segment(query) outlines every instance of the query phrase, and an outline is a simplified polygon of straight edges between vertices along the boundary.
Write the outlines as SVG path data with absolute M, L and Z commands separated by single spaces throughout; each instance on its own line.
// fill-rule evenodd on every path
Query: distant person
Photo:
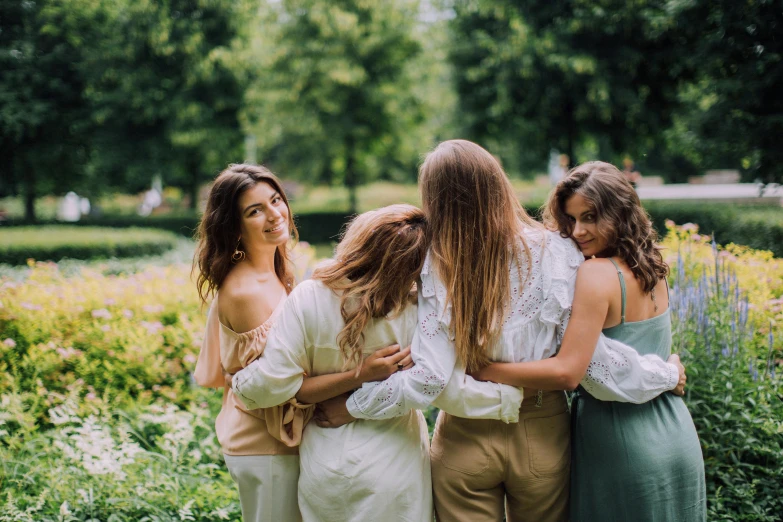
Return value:
M 553 149 L 550 153 L 550 159 L 548 167 L 548 172 L 550 183 L 553 186 L 557 185 L 567 174 L 570 160 L 568 155 L 564 154 L 559 154 L 558 151 Z
M 60 221 L 71 222 L 78 222 L 80 219 L 82 214 L 81 203 L 81 199 L 74 191 L 69 191 L 61 201 L 58 207 L 57 216 Z
M 623 161 L 623 168 L 622 173 L 627 181 L 628 181 L 635 190 L 642 176 L 640 172 L 636 168 L 635 164 L 631 158 L 625 157 Z

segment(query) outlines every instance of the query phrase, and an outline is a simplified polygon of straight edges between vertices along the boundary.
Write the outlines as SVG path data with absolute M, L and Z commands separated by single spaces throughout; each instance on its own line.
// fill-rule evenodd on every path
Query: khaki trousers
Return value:
M 289 455 L 233 456 L 224 454 L 224 458 L 230 474 L 238 486 L 243 522 L 294 522 L 301 521 L 298 500 L 299 455 Z
M 526 397 L 521 406 L 519 424 L 507 424 L 497 420 L 463 419 L 440 412 L 431 445 L 433 496 L 437 519 L 442 522 L 497 522 L 505 520 L 509 522 L 562 522 L 568 520 L 570 460 L 570 417 L 564 392 L 544 392 L 539 402 L 536 395 Z

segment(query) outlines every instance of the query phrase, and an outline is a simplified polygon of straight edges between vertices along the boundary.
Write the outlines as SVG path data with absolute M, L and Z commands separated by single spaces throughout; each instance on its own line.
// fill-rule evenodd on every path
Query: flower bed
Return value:
M 21 277 L 0 279 L 0 520 L 199 520 L 238 519 L 239 508 L 234 486 L 224 467 L 211 425 L 220 405 L 220 392 L 195 388 L 190 376 L 199 348 L 206 312 L 197 301 L 187 262 L 119 272 L 91 263 L 64 274 L 55 263 L 36 263 Z M 783 511 L 783 389 L 781 382 L 783 351 L 783 262 L 770 254 L 732 245 L 719 249 L 693 225 L 677 227 L 670 223 L 665 254 L 672 264 L 671 301 L 675 332 L 674 348 L 682 354 L 689 378 L 687 401 L 701 439 L 707 472 L 709 520 L 774 521 Z M 312 264 L 313 249 L 298 248 L 298 271 L 300 280 Z

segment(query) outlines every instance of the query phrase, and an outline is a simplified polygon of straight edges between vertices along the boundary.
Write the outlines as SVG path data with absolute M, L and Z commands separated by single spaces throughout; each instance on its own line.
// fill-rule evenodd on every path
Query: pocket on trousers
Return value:
M 539 477 L 558 474 L 566 470 L 570 462 L 570 417 L 568 411 L 554 416 L 526 419 L 525 424 L 529 455 L 530 471 L 534 476 Z
M 490 432 L 488 421 L 464 419 L 441 413 L 431 445 L 431 457 L 434 463 L 438 462 L 443 466 L 449 469 L 470 475 L 480 474 L 489 468 L 489 454 L 486 447 L 490 444 L 489 436 Z

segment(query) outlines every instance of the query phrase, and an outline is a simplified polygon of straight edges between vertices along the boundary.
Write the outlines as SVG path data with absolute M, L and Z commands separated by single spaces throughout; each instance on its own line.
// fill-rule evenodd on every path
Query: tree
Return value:
M 44 193 L 61 193 L 78 187 L 85 182 L 86 174 L 84 168 L 88 158 L 87 133 L 89 126 L 89 109 L 83 94 L 83 82 L 76 65 L 82 59 L 77 35 L 64 33 L 62 28 L 65 12 L 44 2 L 1 0 L 0 5 L 0 98 L 0 164 L 5 192 L 16 193 L 20 188 L 24 196 L 25 219 L 35 221 L 35 201 L 37 196 Z
M 419 8 L 416 1 L 375 2 L 364 0 L 285 0 L 280 3 L 268 4 L 258 31 L 257 56 L 266 55 L 256 73 L 258 80 L 248 97 L 248 120 L 258 136 L 267 163 L 273 163 L 284 171 L 286 176 L 297 173 L 302 177 L 329 182 L 338 177 L 349 188 L 351 211 L 357 210 L 356 188 L 370 178 L 382 175 L 384 170 L 395 164 L 404 134 L 423 121 L 422 106 L 411 88 L 416 79 L 409 76 L 410 65 L 422 50 L 412 31 Z
M 668 126 L 677 107 L 679 85 L 691 74 L 685 63 L 677 60 L 680 39 L 675 13 L 662 2 L 640 1 L 630 3 L 611 0 L 575 0 L 512 2 L 464 1 L 455 2 L 456 17 L 453 23 L 452 61 L 457 71 L 457 88 L 462 108 L 467 114 L 467 131 L 474 139 L 496 141 L 505 149 L 530 154 L 543 163 L 551 147 L 564 151 L 575 164 L 580 146 L 593 139 L 603 158 L 624 153 L 640 155 L 654 147 Z
M 688 103 L 689 112 L 683 116 L 683 125 L 699 138 L 694 147 L 702 157 L 734 160 L 745 169 L 749 179 L 758 178 L 767 182 L 783 182 L 783 149 L 779 144 L 783 131 L 783 37 L 783 7 L 779 0 L 762 0 L 742 2 L 727 0 L 692 0 L 685 3 L 680 16 L 680 22 L 687 35 L 687 57 L 694 62 L 698 72 L 697 81 L 682 95 Z
M 244 95 L 244 72 L 238 56 L 250 3 L 231 0 L 137 0 L 125 2 L 108 1 L 96 2 L 83 0 L 86 6 L 93 6 L 92 21 L 101 27 L 101 31 L 90 44 L 80 69 L 87 83 L 86 95 L 90 101 L 96 128 L 92 138 L 92 168 L 105 174 L 112 185 L 136 192 L 147 186 L 154 175 L 159 173 L 166 183 L 187 187 L 192 208 L 197 204 L 198 187 L 228 163 L 242 160 L 241 151 L 243 135 L 238 118 Z

